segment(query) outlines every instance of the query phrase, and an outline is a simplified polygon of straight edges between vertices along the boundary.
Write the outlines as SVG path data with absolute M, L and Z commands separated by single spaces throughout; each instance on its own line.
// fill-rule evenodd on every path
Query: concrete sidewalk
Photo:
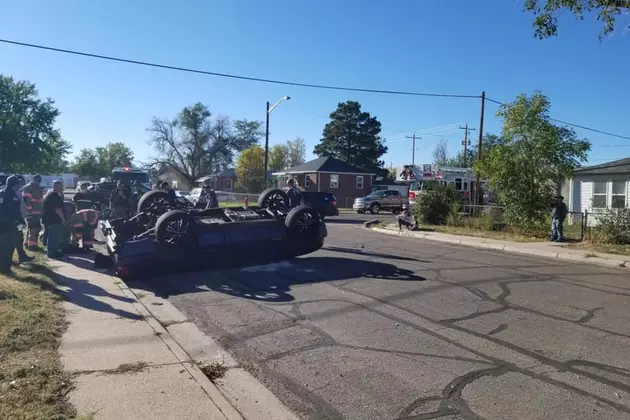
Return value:
M 194 419 L 215 420 L 272 419 L 293 420 L 297 418 L 251 376 L 241 376 L 236 362 L 211 339 L 189 325 L 186 332 L 179 335 L 187 343 L 180 345 L 167 328 L 176 318 L 178 326 L 186 326 L 186 318 L 167 301 L 151 296 L 150 303 L 143 303 L 139 297 L 120 280 L 110 275 L 87 269 L 89 261 L 71 257 L 67 262 L 51 262 L 51 267 L 57 275 L 59 288 L 69 300 L 64 303 L 69 327 L 63 337 L 60 352 L 64 368 L 75 375 L 75 388 L 68 397 L 80 414 L 93 414 L 96 420 L 146 419 L 151 420 Z M 228 369 L 223 385 L 210 381 L 197 365 L 205 354 L 204 363 L 218 362 Z M 172 321 L 168 323 L 156 315 L 156 310 Z M 236 372 L 239 383 L 230 382 Z
M 459 245 L 496 250 L 542 257 L 588 263 L 618 268 L 630 268 L 630 256 L 619 255 L 565 248 L 562 244 L 550 242 L 518 242 L 506 241 L 434 232 L 412 231 L 401 231 L 375 227 L 370 228 L 375 231 L 391 235 L 404 236 Z

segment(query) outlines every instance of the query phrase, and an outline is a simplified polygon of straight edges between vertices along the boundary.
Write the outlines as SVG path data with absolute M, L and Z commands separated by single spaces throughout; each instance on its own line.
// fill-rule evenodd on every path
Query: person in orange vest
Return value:
M 72 236 L 71 241 L 71 246 L 75 247 L 79 247 L 79 241 L 81 241 L 83 250 L 89 250 L 93 248 L 94 232 L 97 227 L 100 216 L 99 212 L 93 209 L 87 208 L 75 212 L 71 215 L 68 221 L 68 224 L 71 229 Z
M 42 218 L 44 190 L 40 185 L 42 179 L 40 175 L 35 175 L 32 180 L 23 188 L 22 197 L 26 206 L 26 220 L 27 230 L 24 244 L 26 248 L 32 250 L 38 248 L 38 244 L 39 234 L 42 229 L 41 216 Z

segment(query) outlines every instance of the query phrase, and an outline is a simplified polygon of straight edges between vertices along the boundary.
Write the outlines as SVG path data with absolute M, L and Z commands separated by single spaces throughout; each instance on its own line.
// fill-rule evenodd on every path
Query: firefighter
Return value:
M 82 209 L 73 213 L 68 220 L 69 227 L 71 228 L 72 237 L 71 238 L 71 246 L 77 248 L 79 247 L 79 241 L 81 241 L 82 249 L 86 251 L 93 249 L 94 233 L 97 227 L 100 216 L 99 212 L 93 209 Z
M 38 248 L 38 240 L 40 231 L 42 230 L 41 219 L 43 208 L 43 203 L 44 191 L 41 185 L 42 179 L 40 175 L 35 175 L 32 180 L 24 188 L 22 192 L 22 197 L 26 206 L 26 223 L 27 229 L 24 244 L 27 249 L 34 250 Z
M 210 183 L 210 180 L 205 180 L 200 196 L 203 197 L 202 200 L 205 201 L 205 209 L 214 208 L 219 207 L 218 199 L 215 192 Z
M 127 217 L 132 207 L 132 197 L 131 190 L 129 186 L 118 180 L 117 187 L 111 192 L 110 207 L 112 209 L 111 218 L 114 219 Z

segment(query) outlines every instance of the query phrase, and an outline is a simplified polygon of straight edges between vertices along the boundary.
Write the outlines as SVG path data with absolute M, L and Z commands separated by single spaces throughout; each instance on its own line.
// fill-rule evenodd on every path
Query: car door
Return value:
M 394 193 L 398 192 L 394 190 L 388 190 L 384 192 L 382 201 L 381 206 L 382 207 L 386 208 L 390 208 L 394 206 L 394 202 L 395 198 Z

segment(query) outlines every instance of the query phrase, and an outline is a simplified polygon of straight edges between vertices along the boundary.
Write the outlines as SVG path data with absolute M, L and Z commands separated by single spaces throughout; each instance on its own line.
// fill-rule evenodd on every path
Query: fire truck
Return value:
M 438 182 L 444 185 L 452 185 L 461 195 L 463 205 L 470 204 L 474 193 L 475 188 L 476 178 L 471 168 L 441 167 L 431 164 L 424 164 L 420 166 L 416 165 L 405 165 L 396 169 L 396 182 L 409 185 L 409 205 L 413 206 L 418 196 L 424 193 L 430 183 Z M 487 181 L 480 181 L 483 192 L 487 191 Z M 484 201 L 488 201 L 488 197 L 484 193 Z

